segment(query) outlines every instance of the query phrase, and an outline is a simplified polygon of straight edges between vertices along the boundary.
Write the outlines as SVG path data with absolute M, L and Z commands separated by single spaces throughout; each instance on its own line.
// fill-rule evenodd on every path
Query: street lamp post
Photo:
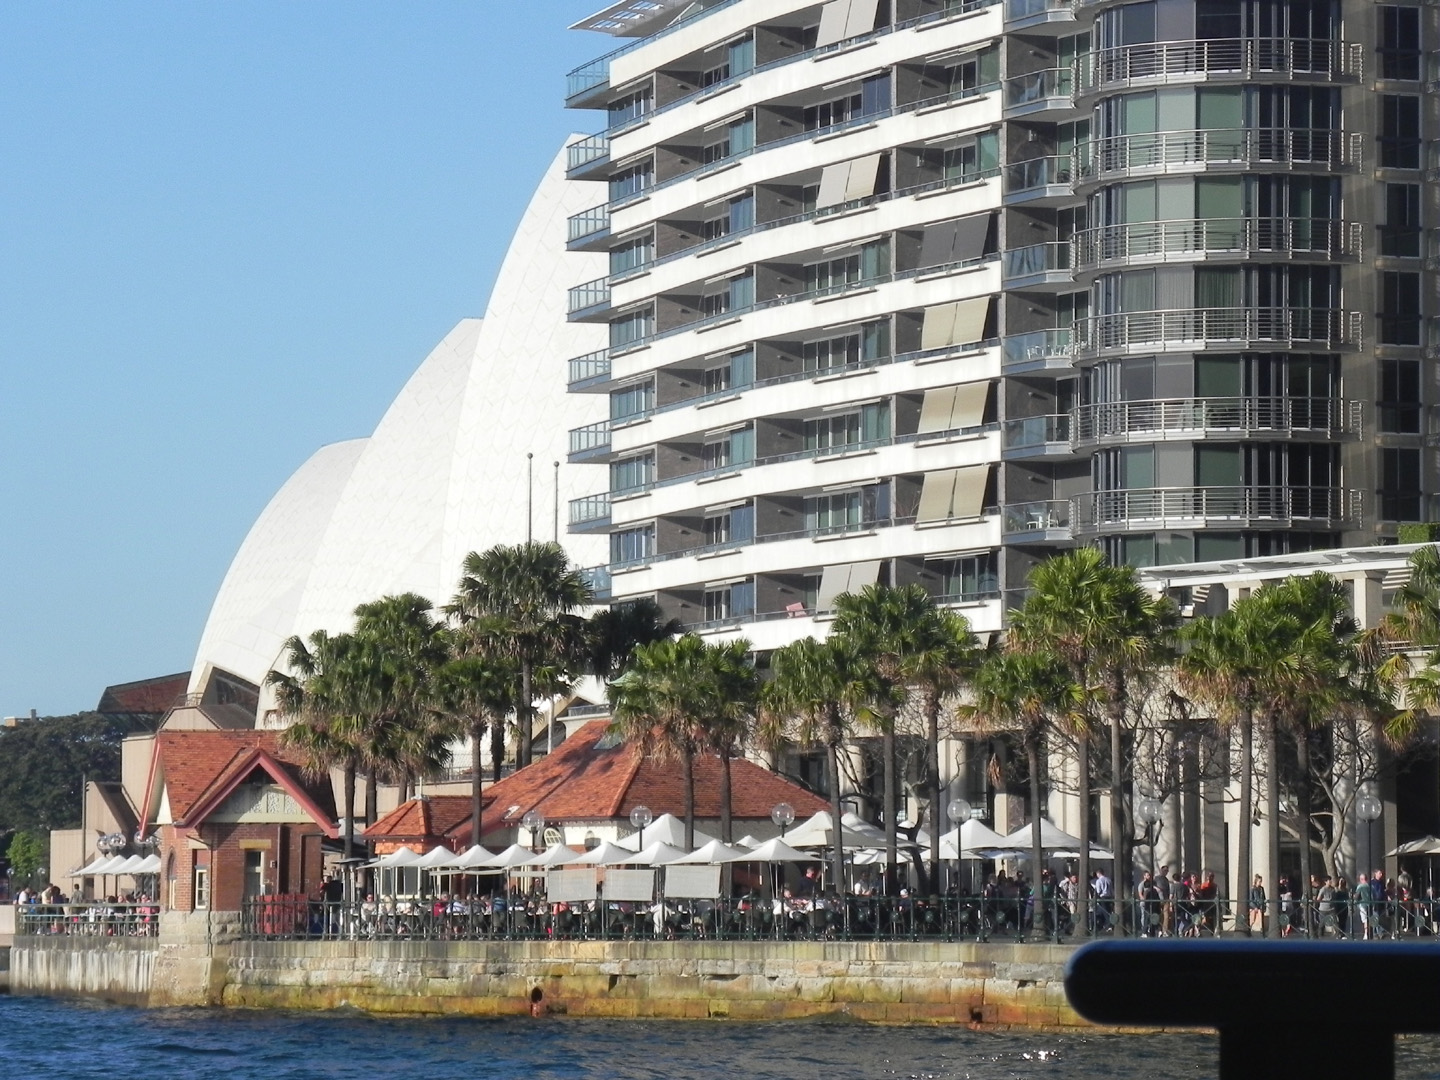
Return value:
M 1363 870 L 1373 869 L 1373 823 L 1380 819 L 1383 813 L 1383 803 L 1374 793 L 1374 781 L 1368 781 L 1361 785 L 1361 793 L 1355 804 L 1355 812 L 1358 819 L 1365 823 L 1365 866 L 1357 868 L 1357 874 Z M 1359 857 L 1357 852 L 1357 862 Z
M 971 804 L 963 798 L 958 798 L 951 801 L 946 808 L 947 817 L 956 829 L 956 853 L 953 884 L 957 897 L 959 893 L 960 866 L 961 860 L 961 837 L 959 831 L 965 821 L 970 820 L 973 810 Z
M 653 821 L 652 811 L 646 806 L 641 805 L 633 808 L 629 816 L 632 826 L 638 829 L 637 854 L 644 850 L 643 837 L 643 829 Z
M 1152 834 L 1152 830 L 1161 819 L 1162 809 L 1159 801 L 1151 797 L 1139 799 L 1135 807 L 1136 818 L 1145 826 L 1147 843 L 1150 855 L 1150 870 L 1153 878 L 1156 871 L 1156 846 L 1158 839 L 1158 835 Z
M 773 807 L 770 815 L 772 822 L 780 828 L 782 840 L 788 826 L 795 821 L 795 813 L 793 808 L 789 803 L 781 802 Z M 836 822 L 834 827 L 839 828 L 841 823 Z

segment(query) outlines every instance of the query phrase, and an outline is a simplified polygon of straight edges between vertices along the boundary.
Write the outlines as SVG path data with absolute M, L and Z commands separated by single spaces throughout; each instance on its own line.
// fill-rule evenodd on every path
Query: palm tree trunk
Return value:
M 349 859 L 354 856 L 354 826 L 356 795 L 356 780 L 357 768 L 353 762 L 347 762 L 343 771 L 343 792 L 345 823 L 343 845 L 343 857 Z
M 1126 823 L 1123 784 L 1123 723 L 1125 703 L 1125 682 L 1123 672 L 1116 670 L 1112 676 L 1109 708 L 1111 765 L 1110 801 L 1110 829 L 1114 858 L 1112 886 L 1116 899 L 1115 937 L 1124 937 L 1124 901 L 1133 895 L 1133 872 L 1129 855 L 1129 838 Z
M 1254 723 L 1253 708 L 1247 704 L 1240 715 L 1241 757 L 1239 827 L 1237 841 L 1237 879 L 1232 899 L 1236 906 L 1236 927 L 1249 936 L 1250 932 L 1248 903 L 1249 889 L 1252 875 L 1251 866 L 1252 861 L 1253 779 Z
M 932 690 L 927 692 L 925 705 L 927 717 L 927 767 L 929 774 L 929 793 L 931 824 L 929 860 L 931 879 L 930 893 L 937 893 L 940 873 L 940 834 L 942 823 L 946 821 L 945 811 L 940 802 L 941 785 L 939 766 L 939 725 L 940 697 Z
M 472 844 L 478 845 L 481 841 L 482 785 L 483 767 L 481 757 L 482 752 L 481 748 L 485 727 L 483 719 L 477 717 L 472 723 L 471 735 L 472 749 L 471 815 L 472 831 Z
M 694 753 L 686 749 L 684 755 L 683 762 L 685 774 L 685 842 L 687 850 L 694 850 L 695 798 L 694 765 Z
M 1308 743 L 1309 725 L 1301 721 L 1296 726 L 1294 733 L 1297 753 L 1296 830 L 1299 840 L 1300 869 L 1298 887 L 1292 888 L 1298 898 L 1293 910 L 1308 931 L 1309 923 L 1308 893 L 1312 866 L 1312 803 L 1310 779 L 1310 749 Z
M 885 875 L 886 895 L 894 895 L 897 870 L 897 855 L 898 851 L 896 797 L 896 742 L 893 727 L 893 718 L 889 718 L 882 735 L 883 775 L 883 794 L 887 857 Z
M 492 783 L 498 782 L 501 777 L 505 745 L 504 732 L 505 725 L 503 716 L 491 719 L 490 732 L 491 739 L 490 746 L 492 770 Z
M 727 844 L 731 843 L 732 831 L 732 793 L 731 756 L 727 747 L 719 751 L 721 766 L 721 841 Z
M 520 731 L 519 744 L 517 748 L 517 767 L 529 766 L 531 760 L 531 745 L 533 737 L 533 723 L 530 715 L 533 702 L 533 672 L 531 662 L 527 660 L 522 663 L 522 677 L 520 709 L 517 715 Z
M 826 739 L 827 757 L 827 767 L 829 772 L 831 812 L 833 829 L 833 869 L 832 888 L 840 895 L 844 895 L 842 818 L 839 750 L 841 739 L 838 716 L 833 716 L 830 737 Z
M 1033 912 L 1034 928 L 1037 935 L 1042 936 L 1046 933 L 1046 915 L 1043 899 L 1041 868 L 1043 864 L 1043 847 L 1041 834 L 1039 808 L 1041 804 L 1040 748 L 1038 739 L 1032 732 L 1025 739 L 1031 801 L 1035 811 L 1032 815 L 1032 865 L 1035 869 L 1032 878 Z
M 1276 938 L 1280 936 L 1279 916 L 1280 904 L 1278 885 L 1279 875 L 1279 782 L 1277 754 L 1277 725 L 1274 713 L 1267 710 L 1262 733 L 1267 774 L 1266 783 L 1266 833 L 1267 845 L 1265 886 L 1267 899 L 1267 937 Z
M 366 771 L 365 817 L 368 824 L 373 824 L 378 818 L 378 780 L 375 769 L 371 768 Z
M 1079 830 L 1078 884 L 1077 895 L 1080 911 L 1081 926 L 1089 927 L 1088 917 L 1091 905 L 1090 891 L 1091 803 L 1089 730 L 1077 733 L 1077 791 L 1079 799 Z M 1035 816 L 1035 828 L 1039 830 L 1040 810 L 1037 802 Z M 1039 876 L 1041 864 L 1037 864 L 1035 872 Z

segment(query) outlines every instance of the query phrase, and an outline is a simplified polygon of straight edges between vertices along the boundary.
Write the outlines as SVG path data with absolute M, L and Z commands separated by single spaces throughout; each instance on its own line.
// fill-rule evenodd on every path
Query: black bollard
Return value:
M 1274 1079 L 1280 1076 L 1342 1076 L 1350 1080 L 1387 1080 L 1394 1076 L 1394 1034 L 1440 1032 L 1440 944 L 1311 942 L 1251 940 L 1178 940 L 1174 941 L 1098 941 L 1078 949 L 1067 964 L 1064 985 L 1071 1006 L 1084 1018 L 1103 1025 L 1214 1028 L 1220 1032 L 1220 1080 Z

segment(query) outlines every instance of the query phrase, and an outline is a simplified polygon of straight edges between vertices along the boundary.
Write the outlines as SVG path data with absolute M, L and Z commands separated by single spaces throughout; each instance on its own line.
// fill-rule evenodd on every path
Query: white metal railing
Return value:
M 1128 134 L 1095 139 L 1074 151 L 1076 180 L 1103 178 L 1136 170 L 1182 169 L 1220 164 L 1267 165 L 1313 164 L 1333 170 L 1358 166 L 1362 158 L 1364 136 L 1356 132 L 1301 128 L 1219 128 Z
M 1253 254 L 1311 254 L 1328 259 L 1357 257 L 1362 254 L 1364 227 L 1360 222 L 1302 218 L 1209 218 L 1201 219 L 1134 222 L 1093 227 L 1077 233 L 1074 239 L 1076 268 L 1090 268 L 1102 263 L 1138 259 L 1187 258 L 1202 254 L 1221 253 L 1247 257 Z
M 1076 445 L 1134 437 L 1191 436 L 1212 432 L 1242 435 L 1265 433 L 1283 434 L 1293 432 L 1318 433 L 1333 438 L 1360 435 L 1362 427 L 1362 403 L 1335 398 L 1209 397 L 1180 399 L 1123 401 L 1090 404 L 1076 407 L 1072 432 Z
M 1141 526 L 1163 528 L 1209 521 L 1286 524 L 1296 521 L 1328 523 L 1358 523 L 1360 518 L 1360 492 L 1334 487 L 1234 486 L 1154 488 L 1088 492 L 1073 499 L 1075 527 L 1093 530 L 1111 527 Z
M 1072 94 L 1074 83 L 1073 68 L 1066 67 L 1040 70 L 1004 79 L 1004 108 L 1016 109 L 1058 99 L 1068 105 Z
M 1259 75 L 1318 76 L 1333 80 L 1359 78 L 1363 73 L 1363 48 L 1357 43 L 1308 39 L 1260 38 L 1145 42 L 1098 50 L 1076 59 L 1075 82 L 1077 93 L 1120 86 L 1136 80 L 1164 81 L 1182 76 L 1232 74 L 1241 78 Z
M 569 430 L 569 453 L 573 455 L 610 446 L 611 436 L 611 421 L 605 420 Z
M 1175 344 L 1263 342 L 1278 345 L 1294 342 L 1314 343 L 1325 350 L 1359 346 L 1362 338 L 1362 316 L 1359 312 L 1330 309 L 1227 307 L 1123 312 L 1092 316 L 1076 321 L 1075 352 L 1080 354 Z
M 1045 532 L 1071 529 L 1071 506 L 1068 500 L 1043 500 L 1003 505 L 1002 510 L 1002 532 L 1007 535 L 1022 534 L 1028 532 Z

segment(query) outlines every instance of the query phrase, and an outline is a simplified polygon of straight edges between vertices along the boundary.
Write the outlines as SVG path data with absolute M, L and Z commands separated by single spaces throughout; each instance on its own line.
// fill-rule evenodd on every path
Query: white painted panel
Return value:
M 696 865 L 665 867 L 664 894 L 667 899 L 717 899 L 720 895 L 720 866 Z
M 821 20 L 815 47 L 821 47 L 839 42 L 845 39 L 850 16 L 851 0 L 832 0 L 822 9 Z
M 593 868 L 549 870 L 545 880 L 546 896 L 550 902 L 580 902 L 593 901 L 597 894 L 597 870 Z
M 956 470 L 951 469 L 925 473 L 917 515 L 917 523 L 945 521 L 949 518 L 955 484 Z
M 655 871 L 648 869 L 639 869 L 625 870 L 607 869 L 603 882 L 603 898 L 608 901 L 651 902 L 654 898 L 654 885 Z

